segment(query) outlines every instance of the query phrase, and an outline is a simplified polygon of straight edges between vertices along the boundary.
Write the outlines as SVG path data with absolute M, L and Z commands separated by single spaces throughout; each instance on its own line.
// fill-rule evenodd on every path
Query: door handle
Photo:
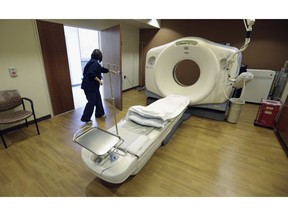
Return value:
M 120 75 L 120 71 L 109 70 L 109 72 L 110 72 L 116 75 Z
M 109 72 L 110 72 L 116 75 L 120 75 L 121 73 L 119 70 L 119 66 L 115 64 L 112 64 L 108 63 L 107 66 L 108 64 L 108 68 Z

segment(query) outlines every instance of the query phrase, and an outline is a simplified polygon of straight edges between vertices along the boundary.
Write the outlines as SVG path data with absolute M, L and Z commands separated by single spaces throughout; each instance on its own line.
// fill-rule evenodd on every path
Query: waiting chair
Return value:
M 7 90 L 3 91 L 0 91 L 0 126 L 2 125 L 6 125 L 20 122 L 25 120 L 26 127 L 28 127 L 28 124 L 27 119 L 31 116 L 33 115 L 38 135 L 40 135 L 40 134 L 35 114 L 34 110 L 33 101 L 30 99 L 26 97 L 21 97 L 18 91 L 19 90 Z M 5 147 L 6 148 L 8 147 L 7 146 L 4 139 L 4 132 L 0 127 L 0 132 L 1 138 Z M 31 107 L 31 111 L 25 109 L 25 101 L 29 102 Z M 14 108 L 20 107 L 18 106 L 22 105 L 22 107 L 20 110 Z

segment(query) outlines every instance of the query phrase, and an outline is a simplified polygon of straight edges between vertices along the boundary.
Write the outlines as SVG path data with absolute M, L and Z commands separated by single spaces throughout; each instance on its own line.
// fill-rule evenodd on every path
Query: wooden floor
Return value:
M 179 197 L 224 197 L 228 196 L 245 197 L 288 197 L 288 159 L 272 129 L 254 126 L 254 122 L 259 105 L 245 104 L 238 123 L 234 124 L 193 116 L 180 127 L 167 145 L 160 147 L 137 175 L 128 179 L 125 183 L 117 185 L 105 183 L 90 172 L 81 159 L 80 153 L 81 147 L 72 141 L 73 134 L 85 125 L 80 120 L 82 108 L 70 112 L 39 123 L 41 135 L 37 135 L 34 125 L 5 135 L 9 147 L 5 150 L 1 142 L 0 149 L 0 196 L 24 197 L 28 196 L 39 197 L 81 197 L 85 196 L 108 197 L 118 196 L 125 197 Z M 119 120 L 126 115 L 128 107 L 138 104 L 145 105 L 145 93 L 132 90 L 124 93 L 123 97 L 124 111 L 117 111 L 117 119 Z M 107 118 L 94 120 L 94 124 L 102 128 L 110 128 L 113 124 L 113 113 L 110 105 L 105 103 Z

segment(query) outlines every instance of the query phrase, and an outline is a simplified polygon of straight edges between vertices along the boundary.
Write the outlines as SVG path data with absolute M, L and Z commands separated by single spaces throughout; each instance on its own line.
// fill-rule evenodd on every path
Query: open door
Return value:
M 103 66 L 107 68 L 109 63 L 112 69 L 121 72 L 117 74 L 110 73 L 111 77 L 114 94 L 115 102 L 115 107 L 120 110 L 122 110 L 122 46 L 121 48 L 122 42 L 120 29 L 120 25 L 117 25 L 104 30 L 100 30 L 100 44 L 101 50 L 103 54 Z M 111 102 L 111 98 L 112 98 L 111 94 L 110 85 L 109 74 L 103 74 L 103 78 L 104 84 L 103 86 L 104 90 L 104 99 Z

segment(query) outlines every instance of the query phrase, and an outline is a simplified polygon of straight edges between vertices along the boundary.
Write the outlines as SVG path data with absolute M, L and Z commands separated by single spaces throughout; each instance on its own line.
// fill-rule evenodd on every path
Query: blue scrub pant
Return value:
M 90 92 L 92 91 L 84 91 L 87 101 L 88 101 L 84 109 L 83 116 L 82 114 L 81 121 L 86 121 L 84 122 L 90 121 L 94 110 L 94 105 L 95 107 L 95 117 L 97 118 L 102 116 L 105 114 L 104 109 L 102 104 L 102 100 L 101 95 L 99 89 L 98 91 L 94 92 L 96 91 Z

